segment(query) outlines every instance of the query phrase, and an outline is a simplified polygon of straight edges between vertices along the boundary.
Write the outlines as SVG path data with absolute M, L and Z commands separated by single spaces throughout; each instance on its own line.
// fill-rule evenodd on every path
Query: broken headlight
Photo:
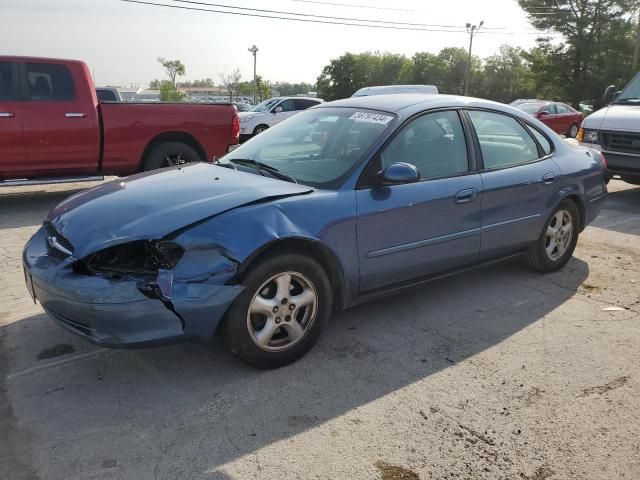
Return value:
M 82 262 L 87 274 L 102 274 L 140 276 L 157 275 L 159 270 L 170 270 L 174 268 L 183 256 L 184 250 L 181 246 L 173 242 L 140 240 L 107 248 L 91 255 Z

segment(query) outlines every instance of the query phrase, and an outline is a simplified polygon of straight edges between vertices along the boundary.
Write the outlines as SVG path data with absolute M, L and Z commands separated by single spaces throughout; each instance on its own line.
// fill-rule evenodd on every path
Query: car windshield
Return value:
M 254 112 L 266 112 L 270 110 L 270 109 L 280 100 L 276 98 L 272 98 L 264 101 L 256 105 L 249 110 L 249 111 Z
M 543 104 L 530 102 L 528 103 L 522 103 L 517 105 L 516 108 L 517 108 L 525 112 L 530 114 L 538 112 L 541 108 Z
M 346 175 L 362 161 L 363 157 L 372 145 L 391 124 L 396 117 L 391 113 L 349 108 L 318 108 L 302 112 L 257 136 L 225 156 L 219 162 L 223 165 L 238 165 L 268 168 L 299 183 L 315 187 L 332 189 L 340 186 Z
M 617 97 L 613 103 L 640 103 L 640 74 L 637 74 L 629 83 Z

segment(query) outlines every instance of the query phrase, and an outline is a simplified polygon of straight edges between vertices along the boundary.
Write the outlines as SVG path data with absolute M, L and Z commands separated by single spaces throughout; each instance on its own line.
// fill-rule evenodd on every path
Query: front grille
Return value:
M 601 132 L 601 143 L 605 150 L 615 152 L 636 154 L 640 155 L 640 134 L 624 132 Z
M 56 229 L 50 222 L 45 222 L 43 226 L 44 228 L 47 239 L 47 246 L 49 254 L 57 258 L 62 259 L 69 257 L 66 253 L 54 247 L 53 240 L 65 249 L 73 253 L 74 249 L 73 245 L 60 233 Z

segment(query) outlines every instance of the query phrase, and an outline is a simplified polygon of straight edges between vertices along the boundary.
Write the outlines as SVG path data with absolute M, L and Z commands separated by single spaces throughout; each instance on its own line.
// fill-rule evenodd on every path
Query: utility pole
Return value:
M 638 59 L 640 51 L 640 7 L 638 10 L 638 19 L 636 28 L 636 32 L 635 45 L 632 66 L 632 75 L 635 74 L 637 67 L 638 63 Z
M 468 53 L 468 59 L 465 80 L 464 91 L 464 95 L 469 96 L 471 66 L 472 52 L 473 38 L 478 32 L 483 25 L 485 21 L 481 21 L 478 25 L 473 25 L 470 23 L 466 23 L 466 29 L 470 36 L 469 48 Z
M 253 103 L 256 104 L 256 93 L 257 85 L 256 66 L 257 52 L 259 51 L 258 47 L 255 44 L 247 50 L 253 54 L 254 64 L 254 68 L 253 93 Z

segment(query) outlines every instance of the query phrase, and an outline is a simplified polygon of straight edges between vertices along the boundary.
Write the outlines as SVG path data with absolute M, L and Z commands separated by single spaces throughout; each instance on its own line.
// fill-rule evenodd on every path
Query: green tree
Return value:
M 180 60 L 168 60 L 163 57 L 158 57 L 157 60 L 163 67 L 173 86 L 176 87 L 176 81 L 178 76 L 182 76 L 186 74 L 186 69 L 184 65 Z
M 603 86 L 617 79 L 626 79 L 632 74 L 629 67 L 633 53 L 633 23 L 631 15 L 637 2 L 630 0 L 518 0 L 519 4 L 529 15 L 529 19 L 533 26 L 541 30 L 557 32 L 562 35 L 563 42 L 557 48 L 546 38 L 539 39 L 539 50 L 535 52 L 537 62 L 532 62 L 533 73 L 554 75 L 550 81 L 557 82 L 562 97 L 575 105 L 582 99 L 600 97 Z M 546 60 L 542 58 L 545 54 L 549 54 Z
M 257 75 L 256 78 L 256 90 L 257 100 L 262 101 L 271 97 L 271 84 L 267 81 L 263 80 L 261 76 Z
M 159 88 L 161 101 L 172 102 L 177 102 L 184 101 L 186 96 L 183 92 L 178 91 L 174 85 L 170 80 L 164 80 L 160 82 Z
M 506 45 L 502 45 L 498 54 L 489 57 L 484 59 L 483 67 L 479 73 L 482 83 L 475 88 L 476 95 L 498 101 L 508 103 L 517 98 L 531 98 L 536 96 L 535 82 L 528 63 L 525 57 L 526 53 L 522 48 Z

